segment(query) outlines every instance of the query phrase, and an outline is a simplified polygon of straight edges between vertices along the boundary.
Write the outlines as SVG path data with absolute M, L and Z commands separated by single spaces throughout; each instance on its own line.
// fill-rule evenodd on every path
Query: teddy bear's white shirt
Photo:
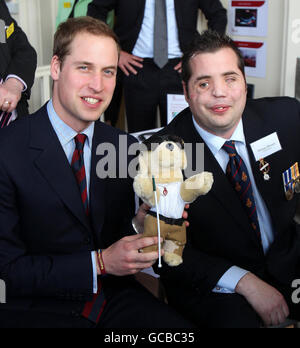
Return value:
M 182 214 L 184 209 L 185 204 L 190 202 L 184 202 L 181 197 L 180 192 L 182 182 L 173 182 L 175 183 L 163 184 L 156 184 L 157 189 L 160 191 L 160 198 L 158 204 L 158 210 L 160 214 L 168 218 L 178 219 L 182 218 Z M 152 207 L 150 210 L 156 213 L 156 207 Z M 168 194 L 164 194 L 164 192 L 167 193 Z

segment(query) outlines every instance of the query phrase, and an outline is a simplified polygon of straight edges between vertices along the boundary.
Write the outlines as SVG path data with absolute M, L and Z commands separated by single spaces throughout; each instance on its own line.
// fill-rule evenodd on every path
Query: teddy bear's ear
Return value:
M 141 152 L 141 154 L 139 156 L 139 173 L 147 175 L 148 173 L 148 166 L 149 162 L 148 157 L 149 159 L 149 154 L 146 150 L 145 152 Z
M 184 169 L 182 170 L 186 169 L 187 165 L 187 159 L 186 154 L 184 150 L 182 150 L 182 168 L 180 169 Z

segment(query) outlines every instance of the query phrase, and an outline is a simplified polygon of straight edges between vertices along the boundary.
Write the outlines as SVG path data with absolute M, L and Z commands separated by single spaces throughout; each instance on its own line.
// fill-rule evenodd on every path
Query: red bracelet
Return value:
M 101 275 L 105 275 L 106 273 L 106 272 L 102 256 L 102 251 L 103 250 L 99 249 L 97 255 L 98 253 L 98 261 L 100 272 Z
M 101 271 L 99 270 L 101 270 L 98 254 L 97 250 L 95 253 L 96 253 L 96 258 L 97 270 Z

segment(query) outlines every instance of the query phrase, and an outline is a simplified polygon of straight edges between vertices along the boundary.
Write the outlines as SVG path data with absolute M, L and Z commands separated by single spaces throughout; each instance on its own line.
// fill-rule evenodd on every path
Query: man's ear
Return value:
M 61 63 L 57 55 L 53 56 L 51 60 L 50 71 L 52 79 L 55 81 L 59 79 L 61 68 Z
M 185 99 L 187 103 L 189 100 L 188 88 L 185 82 L 183 80 L 182 83 Z

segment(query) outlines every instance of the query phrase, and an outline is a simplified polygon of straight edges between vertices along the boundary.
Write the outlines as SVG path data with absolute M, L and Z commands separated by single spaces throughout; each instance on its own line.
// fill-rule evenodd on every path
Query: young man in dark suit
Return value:
M 54 52 L 51 64 L 51 74 L 53 81 L 53 98 L 36 113 L 13 124 L 2 131 L 0 138 L 0 278 L 5 282 L 7 295 L 6 304 L 0 304 L 0 327 L 184 327 L 190 325 L 168 307 L 157 300 L 133 279 L 132 275 L 151 266 L 158 257 L 157 253 L 141 254 L 138 249 L 158 243 L 157 238 L 140 239 L 139 235 L 133 235 L 131 223 L 134 213 L 134 197 L 131 178 L 127 172 L 127 166 L 134 157 L 127 154 L 129 146 L 135 142 L 134 138 L 100 122 L 99 118 L 109 104 L 114 90 L 118 60 L 118 45 L 116 36 L 106 24 L 88 17 L 83 17 L 69 20 L 59 26 L 54 38 Z
M 5 126 L 20 116 L 28 114 L 28 104 L 27 102 L 30 97 L 30 91 L 34 81 L 36 67 L 37 65 L 37 56 L 35 51 L 28 41 L 26 35 L 11 16 L 6 5 L 5 1 L 0 1 L 0 82 L 0 109 L 9 114 L 13 111 L 13 115 L 7 115 L 0 113 L 0 127 Z
M 160 272 L 167 291 L 169 302 L 199 326 L 218 327 L 255 327 L 281 324 L 288 316 L 299 318 L 299 310 L 292 300 L 292 280 L 299 278 L 300 229 L 294 220 L 300 194 L 285 194 L 282 174 L 300 160 L 300 106 L 297 100 L 290 98 L 265 98 L 247 101 L 247 93 L 243 57 L 230 38 L 208 31 L 196 39 L 183 57 L 183 87 L 189 107 L 180 114 L 163 130 L 162 134 L 175 134 L 182 137 L 186 143 L 192 144 L 192 156 L 188 167 L 194 170 L 197 159 L 204 155 L 204 169 L 214 174 L 214 184 L 212 190 L 191 205 L 189 211 L 190 227 L 187 232 L 189 241 L 183 256 L 184 263 L 175 269 L 164 265 Z M 196 143 L 204 143 L 204 154 L 197 153 Z M 289 187 L 295 190 L 295 182 Z
M 197 25 L 199 10 L 203 12 L 208 22 L 208 27 L 221 33 L 225 33 L 227 22 L 226 11 L 219 0 L 130 0 L 94 0 L 89 4 L 88 15 L 105 21 L 109 11 L 113 9 L 116 15 L 115 31 L 119 38 L 122 50 L 119 65 L 123 77 L 126 114 L 129 132 L 135 132 L 155 128 L 156 124 L 157 108 L 159 107 L 162 127 L 167 124 L 167 93 L 183 94 L 180 76 L 181 65 L 180 59 L 186 46 L 197 33 Z M 166 59 L 164 63 L 158 63 L 155 58 L 155 44 L 164 36 L 167 42 Z M 165 27 L 158 27 L 158 38 L 155 34 L 155 20 L 160 14 L 166 17 Z M 155 6 L 160 3 L 162 7 L 158 9 L 156 14 Z M 158 51 L 162 51 L 161 46 Z

